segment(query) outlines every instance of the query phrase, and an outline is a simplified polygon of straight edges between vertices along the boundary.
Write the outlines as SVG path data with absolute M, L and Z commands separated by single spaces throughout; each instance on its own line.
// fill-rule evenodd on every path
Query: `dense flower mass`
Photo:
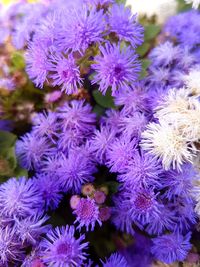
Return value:
M 199 266 L 200 262 L 199 250 L 200 181 L 200 13 L 197 8 L 199 1 L 188 1 L 197 9 L 180 12 L 168 18 L 164 25 L 160 25 L 161 20 L 152 9 L 158 1 L 154 0 L 147 16 L 138 18 L 133 6 L 132 10 L 121 1 L 109 0 L 41 0 L 36 3 L 21 0 L 0 12 L 0 195 L 0 267 L 101 267 L 124 267 Z M 182 2 L 176 7 L 185 9 L 192 7 Z

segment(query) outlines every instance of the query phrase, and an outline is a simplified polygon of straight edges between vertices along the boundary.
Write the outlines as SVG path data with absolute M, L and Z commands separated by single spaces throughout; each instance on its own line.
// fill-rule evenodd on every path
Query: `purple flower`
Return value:
M 13 217 L 22 218 L 24 218 L 33 214 L 41 208 L 41 202 L 42 200 L 37 188 L 36 188 L 32 179 L 27 179 L 24 177 L 22 177 L 18 179 L 14 178 L 11 178 L 0 186 L 0 205 L 1 209 L 0 213 Z
M 60 165 L 61 167 L 57 170 L 60 178 L 60 183 L 62 188 L 64 192 L 68 192 L 70 191 L 74 193 L 80 193 L 81 189 L 81 186 L 86 183 L 90 182 L 94 180 L 93 175 L 96 171 L 96 167 L 95 166 L 91 161 L 91 159 L 89 159 L 80 151 L 74 150 L 70 150 L 69 153 L 68 157 L 63 156 L 60 161 Z
M 94 135 L 89 142 L 90 142 L 90 150 L 91 152 L 94 156 L 96 160 L 99 164 L 105 164 L 107 159 L 106 156 L 110 146 L 111 145 L 115 138 L 115 130 L 112 129 L 114 128 L 110 128 L 106 126 L 101 126 L 100 130 L 96 130 L 94 134 Z
M 20 243 L 18 238 L 15 234 L 15 230 L 16 229 L 7 227 L 5 228 L 0 228 L 0 266 L 8 267 L 11 266 L 13 261 L 21 261 L 24 257 L 24 253 L 22 249 L 21 243 Z
M 38 242 L 40 237 L 48 231 L 50 226 L 48 225 L 43 225 L 49 218 L 48 216 L 44 216 L 40 214 L 37 213 L 33 215 L 23 219 L 24 220 L 15 219 L 15 224 L 14 228 L 22 243 L 30 244 L 34 245 Z
M 127 267 L 129 266 L 125 258 L 121 255 L 117 253 L 113 253 L 104 263 L 102 260 L 103 267 L 120 267 L 124 266 L 122 267 Z
M 43 137 L 47 137 L 51 140 L 53 140 L 53 137 L 56 136 L 59 126 L 57 120 L 57 114 L 53 112 L 45 113 L 38 113 L 33 119 L 33 130 L 36 136 Z
M 94 8 L 90 9 L 85 5 L 81 5 L 75 9 L 68 9 L 62 22 L 62 26 L 59 32 L 58 38 L 57 42 L 60 49 L 66 51 L 79 51 L 80 53 L 84 52 L 88 47 L 94 43 L 98 43 L 103 40 L 103 34 L 105 30 L 105 20 L 103 10 L 96 11 Z
M 40 167 L 43 160 L 44 160 L 45 156 L 49 156 L 52 155 L 55 150 L 51 145 L 46 137 L 41 137 L 37 136 L 33 131 L 32 133 L 28 133 L 24 135 L 21 139 L 16 142 L 16 154 L 20 162 L 21 166 L 28 169 L 28 170 L 36 168 L 36 169 Z
M 143 226 L 150 222 L 151 219 L 159 215 L 160 211 L 160 209 L 164 206 L 158 202 L 157 197 L 157 196 L 152 189 L 148 189 L 136 188 L 138 189 L 128 191 L 125 193 L 126 199 L 123 204 L 126 205 L 126 203 L 130 206 L 129 211 L 129 215 L 134 223 L 137 224 L 138 227 L 143 228 Z
M 163 173 L 161 179 L 161 184 L 163 188 L 166 188 L 165 195 L 166 199 L 172 200 L 177 196 L 183 195 L 185 197 L 190 196 L 193 185 L 192 184 L 197 174 L 193 167 L 191 163 L 187 163 L 183 165 L 182 164 L 182 169 L 181 171 L 175 170 L 170 170 L 166 172 Z
M 66 102 L 62 107 L 58 109 L 58 117 L 62 120 L 61 123 L 61 128 L 65 130 L 70 129 L 74 129 L 79 130 L 84 133 L 87 133 L 93 131 L 95 127 L 94 126 L 96 122 L 96 116 L 92 111 L 92 107 L 88 104 L 83 101 L 74 100 L 69 103 L 70 102 Z
M 127 112 L 127 113 L 131 113 L 131 114 L 137 111 L 142 112 L 148 112 L 150 108 L 149 105 L 148 96 L 146 91 L 145 90 L 143 85 L 138 83 L 139 84 L 133 85 L 135 86 L 126 91 L 122 91 L 118 93 L 115 97 L 115 104 L 120 106 L 124 105 L 123 110 Z
M 137 149 L 136 150 L 137 142 L 135 139 L 131 140 L 128 138 L 123 136 L 119 138 L 118 138 L 112 142 L 108 148 L 107 154 L 107 158 L 106 165 L 112 168 L 109 169 L 113 172 L 121 172 L 119 173 L 126 171 L 127 168 L 131 160 L 134 156 L 134 153 L 136 153 Z
M 67 58 L 62 55 L 63 54 L 54 53 L 52 52 L 49 58 L 50 62 L 48 67 L 50 72 L 51 70 L 52 74 L 48 76 L 54 81 L 52 82 L 53 86 L 61 86 L 61 91 L 65 91 L 68 94 L 78 93 L 78 88 L 81 87 L 83 80 L 80 76 L 80 72 L 79 68 L 76 64 L 75 60 L 72 54 L 69 54 Z
M 142 44 L 143 42 L 143 34 L 144 30 L 142 26 L 138 23 L 137 22 L 137 16 L 132 14 L 132 12 L 130 8 L 129 7 L 125 7 L 123 4 L 119 5 L 116 4 L 111 7 L 110 12 L 108 19 L 109 29 L 110 27 L 110 32 L 114 32 L 118 37 L 120 41 L 124 40 L 131 43 L 132 47 L 136 48 L 137 46 Z
M 147 188 L 153 186 L 161 185 L 160 184 L 160 176 L 163 170 L 161 164 L 155 158 L 148 154 L 143 152 L 142 153 L 136 152 L 135 152 L 132 157 L 126 169 L 126 172 L 118 176 L 118 180 L 125 183 L 124 187 L 135 188 L 142 187 Z
M 125 89 L 130 88 L 130 84 L 135 82 L 138 77 L 138 73 L 140 72 L 140 65 L 137 60 L 137 56 L 131 48 L 129 47 L 121 49 L 119 45 L 106 43 L 104 47 L 100 45 L 100 55 L 98 55 L 94 58 L 95 64 L 92 65 L 92 68 L 96 71 L 96 75 L 94 77 L 92 81 L 93 84 L 99 84 L 99 89 L 104 95 L 109 87 L 113 88 L 112 89 L 112 95 L 116 95 L 118 91 Z
M 43 262 L 47 264 L 47 265 L 51 265 L 55 267 L 77 266 L 81 266 L 82 262 L 86 259 L 87 254 L 83 251 L 87 248 L 88 244 L 87 242 L 83 243 L 86 236 L 82 235 L 77 239 L 74 237 L 75 233 L 75 228 L 72 226 L 65 225 L 67 226 L 57 227 L 49 231 L 46 236 L 46 238 L 41 241 L 40 246 L 41 255 Z
M 191 248 L 192 247 L 190 243 L 191 233 L 187 233 L 187 234 L 188 235 L 184 236 L 179 233 L 174 233 L 172 234 L 168 234 L 157 237 L 152 239 L 153 243 L 152 250 L 152 252 L 156 259 L 157 259 L 165 263 L 170 264 L 176 261 L 183 261 L 186 257 L 188 253 Z
M 44 173 L 37 174 L 34 180 L 35 185 L 42 198 L 42 202 L 41 205 L 42 207 L 43 205 L 45 210 L 52 209 L 56 209 L 58 206 L 62 198 L 62 196 L 60 193 L 61 190 L 60 186 L 60 182 L 57 178 L 56 173 L 57 170 L 55 165 L 54 168 L 54 176 L 53 173 L 49 175 Z
M 91 226 L 91 231 L 93 231 L 96 223 L 97 223 L 101 226 L 102 223 L 101 222 L 99 219 L 99 208 L 96 204 L 94 200 L 95 199 L 87 198 L 81 198 L 78 203 L 73 213 L 74 214 L 76 215 L 76 219 L 75 223 L 79 223 L 78 224 L 77 230 L 83 227 L 85 227 L 87 232 L 88 231 Z
M 28 74 L 30 79 L 37 85 L 35 86 L 42 88 L 45 81 L 47 80 L 48 68 L 47 52 L 45 48 L 37 43 L 30 43 L 26 55 L 26 70 Z

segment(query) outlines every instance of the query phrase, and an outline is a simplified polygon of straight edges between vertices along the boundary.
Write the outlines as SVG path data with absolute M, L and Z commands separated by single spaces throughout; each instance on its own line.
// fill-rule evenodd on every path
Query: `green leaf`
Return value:
M 142 61 L 141 59 L 142 66 L 142 70 L 140 74 L 140 79 L 145 78 L 143 77 L 147 76 L 147 69 L 151 63 L 151 61 L 147 59 L 143 59 Z
M 102 107 L 107 108 L 115 108 L 114 101 L 113 97 L 111 95 L 111 91 L 109 90 L 108 89 L 105 95 L 104 95 L 98 90 L 94 90 L 92 93 L 95 100 L 97 104 L 98 104 Z
M 103 115 L 105 111 L 105 109 L 99 105 L 97 104 L 96 104 L 93 109 L 93 112 L 96 113 L 97 116 L 99 117 Z
M 25 68 L 25 63 L 24 59 L 23 54 L 18 51 L 16 51 L 12 54 L 11 58 L 11 62 L 13 66 L 16 70 L 21 70 Z
M 25 176 L 23 177 L 28 177 L 28 171 L 25 169 L 24 169 L 19 166 L 17 166 L 14 171 L 14 175 L 12 176 L 16 177 L 20 177 Z
M 9 132 L 4 131 L 0 131 L 0 154 L 1 152 L 1 151 L 8 148 L 13 146 L 17 138 L 15 135 Z
M 106 182 L 105 184 L 108 188 L 110 193 L 113 194 L 117 192 L 118 191 L 119 183 L 114 181 L 108 181 L 110 182 Z
M 144 37 L 145 41 L 150 41 L 156 37 L 160 32 L 161 28 L 159 25 L 154 24 L 150 24 L 146 26 L 145 29 Z
M 11 169 L 14 170 L 17 166 L 17 162 L 15 152 L 15 147 L 12 147 L 8 149 L 7 150 L 5 157 L 8 161 Z
M 125 4 L 126 2 L 126 0 L 117 0 L 115 1 L 119 4 Z
M 148 42 L 144 43 L 140 46 L 137 48 L 137 53 L 142 57 L 147 53 L 151 46 L 150 43 L 146 43 Z

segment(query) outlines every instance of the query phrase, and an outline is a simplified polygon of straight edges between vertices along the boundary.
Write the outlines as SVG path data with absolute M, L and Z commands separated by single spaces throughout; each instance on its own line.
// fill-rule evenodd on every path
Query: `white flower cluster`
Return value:
M 157 20 L 157 22 L 162 24 L 163 23 L 165 22 L 167 18 L 175 14 L 176 14 L 177 5 L 177 1 L 175 0 L 155 0 L 151 1 L 147 0 L 127 0 L 126 3 L 129 6 L 131 6 L 133 11 L 142 16 L 143 15 L 147 16 L 149 18 L 153 16 L 156 16 Z
M 192 4 L 192 7 L 196 9 L 197 9 L 200 3 L 200 0 L 185 0 L 186 3 L 191 4 Z
M 180 89 L 172 88 L 155 109 L 154 117 L 158 119 L 158 123 L 153 122 L 148 125 L 146 130 L 142 134 L 142 138 L 141 145 L 144 150 L 148 151 L 157 157 L 161 159 L 163 166 L 166 170 L 172 167 L 174 169 L 176 168 L 181 169 L 181 165 L 185 162 L 193 162 L 195 157 L 198 155 L 198 145 L 200 138 L 200 103 L 198 98 L 200 95 L 200 72 L 196 67 L 186 76 L 184 77 L 185 87 Z

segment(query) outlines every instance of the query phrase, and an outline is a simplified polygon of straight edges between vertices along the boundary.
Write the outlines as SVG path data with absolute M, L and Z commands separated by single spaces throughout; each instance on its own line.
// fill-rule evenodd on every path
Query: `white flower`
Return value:
M 195 67 L 196 68 L 190 70 L 189 74 L 184 76 L 183 79 L 187 88 L 191 94 L 198 96 L 200 96 L 200 66 L 199 66 Z
M 200 138 L 200 103 L 196 96 L 190 96 L 189 90 L 183 88 L 181 89 L 171 89 L 167 95 L 163 99 L 155 110 L 155 115 L 159 120 L 169 124 L 173 125 L 186 140 L 190 142 L 197 142 Z
M 192 7 L 196 9 L 197 9 L 200 3 L 200 0 L 185 0 L 186 3 L 191 4 L 192 4 Z
M 151 17 L 155 15 L 156 15 L 158 23 L 164 23 L 168 17 L 172 16 L 172 15 L 176 14 L 177 4 L 176 0 L 152 0 L 154 1 L 146 0 L 127 0 L 126 3 L 127 5 L 131 6 L 133 13 L 138 13 L 138 15 L 146 15 L 147 17 Z
M 168 124 L 163 121 L 159 124 L 155 123 L 151 123 L 147 125 L 147 129 L 142 133 L 141 147 L 145 150 L 149 152 L 154 155 L 162 161 L 163 168 L 167 170 L 171 167 L 174 169 L 176 168 L 181 169 L 181 165 L 185 162 L 192 162 L 194 156 L 196 151 L 195 147 L 190 144 L 180 133 L 178 129 Z

